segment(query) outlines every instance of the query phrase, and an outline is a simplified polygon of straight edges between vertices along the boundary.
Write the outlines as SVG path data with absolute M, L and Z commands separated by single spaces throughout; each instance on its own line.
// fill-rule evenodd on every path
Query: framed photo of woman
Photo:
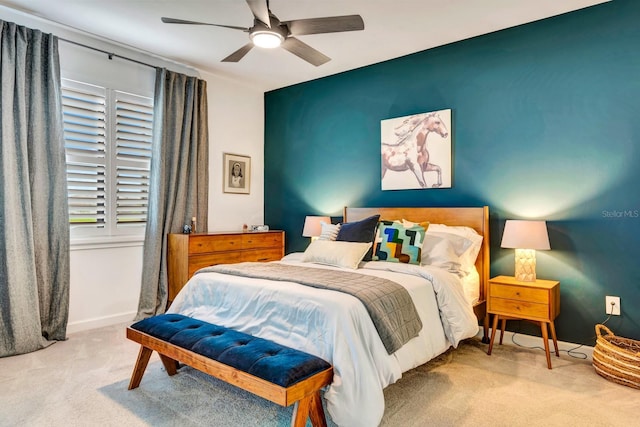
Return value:
M 223 153 L 223 192 L 228 193 L 249 194 L 250 192 L 251 157 L 247 156 L 228 153 Z

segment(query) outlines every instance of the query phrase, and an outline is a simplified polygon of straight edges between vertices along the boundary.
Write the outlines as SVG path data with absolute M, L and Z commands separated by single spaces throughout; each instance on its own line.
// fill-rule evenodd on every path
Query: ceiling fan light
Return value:
M 272 31 L 254 31 L 250 36 L 252 41 L 255 46 L 263 48 L 274 48 L 279 47 L 284 40 L 284 37 L 280 34 L 276 32 Z

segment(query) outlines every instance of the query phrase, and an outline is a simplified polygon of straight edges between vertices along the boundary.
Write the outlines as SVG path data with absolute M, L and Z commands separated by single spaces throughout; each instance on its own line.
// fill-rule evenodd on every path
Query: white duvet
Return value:
M 213 273 L 200 273 L 193 276 L 175 299 L 168 312 L 178 313 L 228 327 L 310 353 L 326 360 L 334 366 L 334 381 L 325 391 L 326 407 L 333 421 L 340 426 L 378 426 L 384 411 L 383 389 L 398 380 L 403 372 L 422 364 L 453 346 L 463 339 L 474 336 L 478 330 L 477 320 L 458 277 L 441 269 L 385 262 L 360 263 L 357 272 L 386 278 L 401 284 L 409 291 L 423 323 L 421 333 L 392 355 L 387 353 L 364 306 L 353 296 L 339 292 L 309 287 L 291 282 L 273 281 Z M 301 262 L 301 253 L 289 254 L 279 262 L 317 268 L 337 268 Z

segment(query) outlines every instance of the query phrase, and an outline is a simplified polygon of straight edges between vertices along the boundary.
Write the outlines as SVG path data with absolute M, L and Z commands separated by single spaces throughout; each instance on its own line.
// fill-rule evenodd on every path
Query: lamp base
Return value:
M 528 282 L 536 282 L 536 261 L 535 250 L 531 249 L 515 249 L 515 276 L 516 280 Z

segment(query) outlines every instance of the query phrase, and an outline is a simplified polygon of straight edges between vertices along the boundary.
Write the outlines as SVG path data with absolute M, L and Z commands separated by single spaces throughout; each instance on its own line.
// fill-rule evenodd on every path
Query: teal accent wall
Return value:
M 552 250 L 537 252 L 538 278 L 561 281 L 561 313 L 556 322 L 559 340 L 595 345 L 594 325 L 605 320 L 605 295 L 621 296 L 622 317 L 614 317 L 606 324 L 618 335 L 640 339 L 640 60 L 640 1 L 617 0 L 597 6 L 417 53 L 406 57 L 265 93 L 265 223 L 287 232 L 287 252 L 304 250 L 309 241 L 301 236 L 305 215 L 332 215 L 339 221 L 344 206 L 490 206 L 492 275 L 513 275 L 514 250 L 499 248 L 505 219 L 547 219 Z M 442 109 L 452 109 L 453 185 L 450 189 L 381 191 L 380 120 Z M 508 329 L 539 335 L 538 329 L 524 322 L 512 322 Z

